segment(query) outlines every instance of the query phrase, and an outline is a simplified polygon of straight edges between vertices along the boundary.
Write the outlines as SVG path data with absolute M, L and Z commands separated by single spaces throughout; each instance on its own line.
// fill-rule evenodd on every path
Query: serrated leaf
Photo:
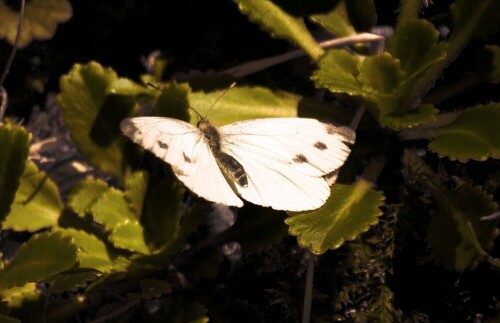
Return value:
M 395 59 L 387 53 L 384 53 L 380 55 L 367 57 L 359 66 L 359 74 L 358 79 L 363 85 L 363 89 L 367 92 L 371 93 L 374 95 L 382 95 L 394 93 L 402 81 L 403 79 L 404 73 L 401 68 L 399 61 Z
M 140 218 L 142 213 L 145 196 L 148 184 L 149 174 L 145 171 L 139 171 L 134 173 L 129 177 L 127 178 L 126 183 L 125 198 L 129 204 L 129 206 L 134 212 L 137 218 Z
M 144 235 L 144 231 L 141 225 L 137 219 L 133 221 L 127 221 L 119 224 L 112 230 L 109 238 L 115 247 L 129 250 L 135 252 L 146 254 L 150 253 L 149 249 L 145 242 Z
M 109 189 L 98 198 L 89 209 L 95 221 L 104 225 L 106 230 L 110 232 L 109 238 L 111 243 L 118 248 L 128 249 L 132 251 L 144 253 L 149 253 L 149 249 L 146 245 L 143 229 L 138 220 L 135 214 L 129 206 L 126 200 L 123 192 L 115 189 Z
M 58 24 L 67 21 L 72 15 L 72 8 L 70 3 L 66 0 L 32 0 L 26 2 L 22 32 L 18 43 L 18 47 L 22 48 L 28 45 L 33 39 L 40 40 L 46 40 L 52 38 L 55 33 Z M 7 2 L 0 2 L 0 38 L 6 38 L 9 43 L 13 46 L 17 33 L 17 26 L 19 18 L 19 11 L 9 6 Z
M 1 291 L 2 300 L 8 303 L 9 308 L 20 308 L 24 302 L 31 301 L 37 301 L 42 295 L 41 291 L 37 290 L 37 283 L 28 283 L 21 286 L 8 288 L 2 288 Z
M 136 104 L 132 97 L 120 95 L 107 95 L 108 87 L 119 78 L 112 69 L 103 67 L 96 62 L 91 62 L 85 65 L 75 64 L 69 73 L 61 77 L 60 84 L 61 91 L 57 98 L 63 113 L 62 117 L 70 132 L 71 136 L 78 148 L 87 158 L 89 162 L 103 172 L 115 175 L 120 181 L 128 166 L 128 162 L 133 154 L 126 154 L 125 150 L 127 142 L 118 127 L 121 120 L 133 114 Z
M 97 270 L 89 268 L 78 268 L 76 269 L 70 270 L 59 274 L 52 278 L 48 280 L 50 285 L 47 290 L 50 294 L 62 293 L 67 291 L 74 292 L 78 291 L 78 289 L 86 287 L 88 283 L 98 278 L 102 274 Z
M 68 195 L 68 202 L 67 204 L 70 209 L 76 213 L 81 217 L 85 216 L 88 208 L 100 195 L 109 189 L 109 186 L 103 181 L 99 179 L 94 179 L 88 178 L 81 181 L 76 185 L 75 185 L 71 191 Z
M 97 238 L 97 237 L 86 232 L 69 228 L 65 229 L 60 228 L 55 232 L 59 232 L 66 237 L 71 237 L 73 242 L 78 247 L 78 252 L 79 268 L 92 268 L 104 273 L 111 272 L 113 269 L 113 263 L 106 246 L 104 242 Z
M 10 211 L 11 204 L 13 203 L 25 166 L 25 161 L 28 157 L 30 136 L 23 127 L 18 126 L 8 123 L 0 127 L 0 208 L 0 222 L 3 222 L 5 218 Z
M 37 166 L 32 161 L 27 161 L 19 187 L 16 193 L 15 200 L 11 207 L 11 211 L 3 223 L 3 227 L 21 231 L 36 231 L 46 227 L 56 226 L 60 215 L 63 210 L 63 205 L 59 195 L 59 191 L 57 185 L 43 172 L 38 170 Z
M 343 37 L 353 35 L 357 32 L 349 21 L 349 19 L 345 3 L 345 1 L 339 1 L 337 5 L 330 11 L 328 13 L 312 15 L 310 18 L 313 21 L 319 24 L 329 32 L 337 37 Z
M 71 238 L 64 237 L 59 233 L 43 233 L 34 236 L 20 247 L 15 257 L 0 274 L 0 285 L 5 287 L 20 286 L 30 282 L 36 282 L 58 273 L 69 269 L 77 263 L 77 247 L 71 242 Z
M 313 73 L 311 78 L 315 83 L 317 88 L 326 88 L 334 93 L 346 93 L 351 95 L 368 96 L 370 94 L 365 92 L 358 78 L 359 72 L 359 65 L 363 59 L 361 56 L 357 56 L 340 49 L 329 49 L 326 53 L 320 60 L 318 63 L 318 69 Z
M 106 89 L 106 95 L 116 95 L 133 96 L 144 95 L 151 96 L 155 96 L 157 90 L 145 85 L 139 84 L 129 79 L 125 78 L 117 78 L 108 85 Z
M 486 0 L 478 1 L 458 0 L 450 6 L 453 19 L 453 23 L 454 27 L 453 32 L 454 36 L 459 34 L 461 38 L 467 39 L 474 38 L 481 38 L 485 37 L 489 34 L 499 30 L 500 26 L 500 10 L 497 9 L 500 7 L 500 0 Z
M 287 227 L 284 222 L 286 215 L 284 212 L 278 212 L 268 208 L 263 208 L 249 205 L 239 211 L 235 224 L 225 232 L 229 235 L 234 235 L 236 241 L 241 245 L 243 252 L 247 253 L 261 250 L 275 243 L 279 243 L 287 233 Z
M 279 7 L 269 0 L 253 1 L 255 0 L 234 0 L 238 5 L 240 11 L 248 16 L 249 20 L 260 25 L 262 29 L 270 33 L 272 36 L 289 40 L 296 43 L 306 51 L 314 60 L 318 60 L 320 56 L 324 53 L 323 49 L 317 44 L 309 32 L 304 22 L 301 18 L 291 16 L 285 12 Z
M 433 105 L 429 104 L 423 104 L 414 109 L 410 110 L 406 113 L 402 115 L 393 114 L 389 114 L 385 115 L 380 118 L 380 122 L 385 126 L 396 130 L 404 128 L 409 128 L 435 121 L 437 117 L 438 111 Z
M 446 57 L 446 47 L 445 43 L 438 43 L 439 33 L 429 21 L 421 19 L 415 19 L 404 23 L 397 28 L 393 36 L 389 38 L 387 46 L 387 51 L 400 60 L 402 68 L 405 74 L 405 79 L 409 80 L 419 75 L 432 65 Z
M 487 105 L 480 105 L 466 110 L 452 123 L 436 130 L 436 136 L 429 145 L 430 149 L 439 154 L 440 157 L 447 157 L 452 160 L 458 160 L 465 163 L 471 159 L 476 160 L 485 160 L 490 157 L 500 159 L 500 133 L 497 128 L 500 123 L 500 103 L 492 103 Z
M 498 235 L 496 224 L 490 221 L 481 221 L 480 217 L 494 213 L 497 209 L 497 205 L 492 201 L 492 197 L 488 195 L 478 187 L 463 186 L 457 191 L 451 192 L 443 188 L 439 190 L 434 190 L 433 194 L 437 202 L 438 211 L 430 220 L 428 241 L 433 251 L 435 261 L 447 269 L 453 269 L 457 271 L 462 271 L 466 269 L 475 269 L 479 263 L 483 261 L 488 253 L 494 246 L 494 240 Z
M 329 249 L 335 249 L 339 247 L 347 240 L 353 240 L 361 233 L 367 231 L 371 225 L 376 223 L 379 217 L 382 213 L 379 207 L 383 205 L 384 197 L 381 192 L 373 190 L 370 183 L 364 180 L 359 180 L 356 184 L 348 185 L 336 184 L 332 187 L 331 194 L 324 206 L 317 210 L 309 212 L 294 214 L 284 221 L 289 225 L 289 233 L 298 237 L 299 245 L 309 248 L 314 254 L 321 254 L 325 252 Z

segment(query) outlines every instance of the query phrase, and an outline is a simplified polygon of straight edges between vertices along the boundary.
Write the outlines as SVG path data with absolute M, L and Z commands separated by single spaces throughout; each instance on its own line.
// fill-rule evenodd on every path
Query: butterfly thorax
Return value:
M 247 187 L 248 181 L 245 171 L 242 165 L 233 157 L 226 153 L 221 150 L 221 142 L 220 134 L 216 127 L 212 126 L 207 120 L 203 118 L 196 124 L 207 140 L 210 148 L 219 166 L 222 170 L 225 176 L 229 177 L 231 181 L 236 183 L 242 187 Z

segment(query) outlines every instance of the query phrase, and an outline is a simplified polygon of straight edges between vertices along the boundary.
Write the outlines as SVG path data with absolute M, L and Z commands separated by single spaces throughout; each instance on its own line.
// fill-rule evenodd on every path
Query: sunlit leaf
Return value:
M 127 179 L 126 183 L 125 198 L 129 204 L 129 207 L 134 211 L 137 218 L 140 218 L 143 208 L 144 200 L 148 184 L 149 174 L 145 171 L 139 171 L 134 173 Z
M 311 16 L 311 20 L 319 24 L 324 28 L 334 35 L 338 37 L 343 37 L 352 35 L 356 34 L 356 31 L 350 22 L 345 4 L 345 1 L 340 1 L 332 10 L 327 13 L 320 14 L 316 14 Z
M 367 57 L 359 66 L 359 74 L 358 79 L 363 85 L 363 89 L 373 95 L 378 95 L 393 94 L 403 80 L 404 73 L 400 66 L 400 62 L 387 53 L 384 53 L 380 55 Z
M 302 97 L 285 91 L 273 91 L 267 88 L 254 86 L 236 86 L 229 91 L 213 106 L 218 97 L 219 98 L 223 90 L 206 93 L 201 91 L 191 93 L 189 100 L 191 106 L 204 116 L 211 107 L 213 107 L 207 116 L 212 124 L 219 126 L 238 121 L 259 118 L 284 117 L 312 117 L 327 120 L 334 120 L 338 122 L 346 122 L 351 119 L 338 109 L 334 109 L 332 105 L 319 101 Z M 190 110 L 190 122 L 194 124 L 198 121 L 198 116 L 194 112 Z
M 285 221 L 289 226 L 289 233 L 297 237 L 300 245 L 309 248 L 314 254 L 321 254 L 330 249 L 335 249 L 341 246 L 345 241 L 354 239 L 360 234 L 368 230 L 371 225 L 375 224 L 382 213 L 379 207 L 383 205 L 384 198 L 383 193 L 373 190 L 370 183 L 361 179 L 357 183 L 350 185 L 335 184 L 332 188 L 331 194 L 325 205 L 318 210 L 302 213 L 293 214 Z
M 59 228 L 61 229 L 56 230 L 66 237 L 71 237 L 74 244 L 78 249 L 79 268 L 92 268 L 104 273 L 109 272 L 113 270 L 113 262 L 109 254 L 104 242 L 100 240 L 95 236 L 86 232 L 69 228 L 65 229 Z
M 162 87 L 162 92 L 158 97 L 156 102 L 153 108 L 153 115 L 158 116 L 169 117 L 178 119 L 188 121 L 190 116 L 188 111 L 189 97 L 191 90 L 188 84 L 181 84 L 172 83 L 166 84 Z M 198 105 L 194 107 L 198 110 Z
M 104 225 L 106 230 L 110 232 L 109 238 L 115 247 L 143 253 L 149 253 L 149 249 L 145 243 L 144 231 L 136 215 L 127 202 L 124 193 L 115 189 L 109 189 L 100 196 L 91 206 L 89 210 L 95 221 Z
M 279 7 L 269 0 L 253 1 L 255 0 L 234 0 L 238 5 L 241 12 L 248 16 L 249 20 L 260 25 L 262 29 L 268 32 L 275 37 L 286 39 L 296 43 L 301 47 L 316 61 L 323 54 L 323 50 L 315 41 L 309 32 L 302 19 L 288 14 Z
M 23 285 L 15 287 L 6 288 L 2 288 L 1 291 L 2 300 L 8 303 L 9 308 L 17 308 L 21 307 L 23 302 L 30 301 L 37 301 L 42 295 L 41 291 L 37 289 L 36 283 L 28 283 Z
M 21 179 L 25 166 L 25 161 L 28 155 L 30 136 L 24 128 L 8 123 L 0 127 L 0 208 L 0 222 L 2 222 L 9 212 Z
M 68 200 L 67 204 L 70 209 L 76 213 L 81 217 L 84 217 L 88 208 L 101 194 L 109 189 L 109 186 L 103 181 L 99 179 L 94 179 L 88 178 L 81 181 L 76 185 L 72 189 L 67 198 Z
M 466 110 L 452 123 L 436 130 L 436 136 L 433 141 L 429 144 L 429 148 L 443 157 L 447 157 L 453 160 L 458 160 L 465 163 L 471 159 L 478 160 L 485 160 L 490 157 L 500 159 L 500 133 L 497 128 L 500 123 L 500 103 L 492 103 L 487 105 L 480 105 Z
M 108 87 L 119 78 L 112 69 L 103 67 L 94 61 L 85 65 L 75 64 L 70 72 L 62 77 L 60 83 L 61 92 L 57 98 L 63 113 L 63 120 L 68 127 L 72 138 L 81 152 L 86 156 L 89 162 L 103 172 L 115 175 L 121 180 L 130 160 L 135 154 L 125 152 L 126 147 L 129 143 L 121 133 L 119 126 L 120 120 L 132 115 L 136 105 L 133 97 L 121 95 L 107 95 Z
M 37 166 L 32 161 L 27 161 L 19 187 L 16 193 L 15 200 L 11 207 L 11 211 L 3 223 L 3 227 L 21 231 L 36 231 L 49 226 L 56 226 L 60 215 L 63 209 L 63 205 L 59 195 L 59 191 L 56 184 L 43 172 L 38 170 Z
M 5 287 L 20 286 L 30 282 L 36 282 L 63 271 L 67 270 L 76 264 L 77 260 L 77 247 L 71 242 L 71 238 L 64 237 L 59 233 L 47 233 L 38 234 L 34 236 L 20 247 L 14 259 L 5 268 L 0 274 L 0 285 Z
M 389 38 L 387 46 L 387 51 L 400 60 L 402 69 L 405 74 L 405 79 L 410 79 L 420 74 L 432 65 L 446 57 L 446 47 L 445 43 L 438 43 L 439 33 L 430 22 L 422 19 L 420 20 L 415 19 L 407 22 L 397 28 L 393 36 Z
M 40 40 L 46 40 L 52 38 L 56 31 L 58 24 L 67 21 L 72 15 L 72 8 L 70 2 L 66 0 L 32 0 L 26 2 L 24 17 L 23 26 L 18 46 L 21 48 L 29 44 L 33 39 Z M 0 38 L 5 38 L 10 44 L 14 44 L 17 32 L 17 26 L 19 18 L 19 8 L 14 8 L 10 6 L 8 1 L 2 1 L 0 4 Z

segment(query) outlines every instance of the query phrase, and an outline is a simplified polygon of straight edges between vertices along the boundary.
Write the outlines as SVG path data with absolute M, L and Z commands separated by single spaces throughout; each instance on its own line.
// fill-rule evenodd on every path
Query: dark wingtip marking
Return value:
M 188 163 L 191 163 L 192 162 L 190 158 L 183 152 L 184 161 Z
M 320 150 L 322 150 L 322 151 L 327 149 L 329 147 L 326 144 L 320 141 L 317 141 L 314 145 L 314 147 Z
M 301 154 L 299 154 L 295 156 L 293 160 L 296 163 L 304 163 L 308 162 L 307 158 L 303 155 Z

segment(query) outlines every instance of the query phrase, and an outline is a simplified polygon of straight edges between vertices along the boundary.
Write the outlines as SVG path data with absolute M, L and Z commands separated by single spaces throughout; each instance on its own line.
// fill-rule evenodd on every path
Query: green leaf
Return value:
M 452 123 L 436 130 L 436 136 L 433 141 L 429 144 L 429 148 L 441 157 L 447 157 L 452 160 L 458 160 L 465 163 L 471 159 L 476 160 L 485 160 L 490 157 L 500 159 L 500 133 L 497 128 L 500 123 L 500 103 L 492 103 L 487 105 L 480 105 L 466 110 Z
M 419 75 L 432 65 L 439 61 L 443 60 L 446 56 L 446 43 L 438 43 L 439 33 L 429 21 L 421 19 L 419 20 L 415 19 L 407 22 L 399 26 L 396 30 L 393 36 L 388 39 L 387 51 L 394 57 L 398 58 L 401 63 L 401 67 L 405 74 L 405 80 L 411 79 Z
M 9 212 L 17 190 L 20 184 L 21 177 L 25 167 L 25 161 L 28 157 L 30 136 L 23 127 L 18 126 L 8 123 L 0 127 L 0 208 L 0 222 L 2 222 Z
M 120 181 L 128 167 L 131 156 L 125 153 L 127 141 L 120 131 L 119 124 L 121 120 L 133 114 L 136 104 L 132 97 L 120 95 L 107 95 L 109 86 L 119 78 L 111 68 L 104 68 L 96 62 L 91 62 L 86 65 L 75 64 L 70 72 L 62 77 L 60 83 L 61 92 L 57 98 L 63 113 L 63 120 L 68 127 L 72 138 L 80 151 L 85 155 L 90 163 L 101 171 L 116 176 Z
M 131 251 L 149 254 L 149 249 L 146 245 L 143 229 L 138 220 L 135 213 L 129 206 L 125 198 L 125 194 L 118 190 L 112 188 L 105 192 L 90 206 L 89 211 L 93 216 L 95 221 L 104 225 L 106 230 L 110 232 L 109 240 L 116 247 L 130 250 Z
M 348 14 L 349 20 L 357 31 L 368 31 L 375 25 L 377 21 L 377 17 L 375 4 L 373 0 L 344 0 Z
M 69 269 L 75 265 L 77 261 L 77 247 L 72 243 L 70 238 L 64 237 L 59 233 L 47 233 L 38 234 L 34 236 L 20 247 L 15 257 L 12 261 L 0 274 L 0 285 L 4 287 L 21 286 L 30 282 L 36 282 L 58 273 Z
M 380 119 L 381 123 L 385 126 L 396 130 L 404 128 L 409 128 L 417 126 L 423 124 L 435 121 L 437 117 L 438 111 L 433 105 L 429 104 L 423 104 L 414 109 L 410 110 L 406 113 L 401 115 L 393 114 L 389 114 L 381 117 Z
M 115 247 L 129 250 L 135 252 L 146 254 L 150 254 L 150 250 L 145 241 L 144 232 L 143 228 L 140 223 L 136 220 L 137 221 L 129 221 L 121 223 L 112 230 L 109 238 Z
M 149 174 L 145 171 L 139 171 L 134 173 L 129 177 L 127 179 L 126 183 L 125 198 L 128 202 L 129 206 L 134 212 L 137 218 L 140 218 L 142 213 L 144 201 L 148 183 Z
M 79 268 L 90 268 L 98 270 L 100 272 L 105 273 L 113 271 L 113 262 L 106 247 L 105 243 L 93 235 L 83 231 L 67 228 L 69 229 L 57 229 L 56 232 L 60 232 L 63 236 L 72 238 L 72 240 L 78 249 Z
M 33 0 L 26 1 L 23 26 L 19 41 L 17 45 L 20 49 L 26 46 L 34 39 L 39 40 L 46 40 L 52 38 L 56 31 L 58 24 L 67 21 L 72 15 L 72 8 L 70 2 L 66 0 Z M 7 2 L 2 1 L 0 4 L 0 38 L 6 38 L 9 43 L 13 46 L 17 33 L 17 28 L 19 17 L 19 11 L 9 6 Z
M 68 202 L 67 204 L 70 209 L 76 213 L 81 217 L 85 216 L 88 208 L 99 196 L 110 188 L 103 180 L 87 178 L 80 181 L 77 185 L 76 184 L 68 195 Z
M 349 19 L 346 7 L 346 1 L 339 1 L 335 8 L 328 12 L 323 14 L 312 15 L 310 19 L 320 25 L 332 34 L 338 37 L 343 37 L 350 36 L 356 34 L 356 31 L 350 22 Z
M 298 237 L 299 246 L 307 247 L 315 254 L 321 254 L 325 252 L 329 249 L 335 249 L 339 247 L 347 240 L 353 240 L 361 233 L 367 231 L 371 225 L 376 223 L 379 217 L 382 213 L 379 208 L 382 204 L 384 200 L 383 193 L 373 190 L 370 183 L 361 179 L 360 181 L 352 185 L 335 184 L 332 188 L 331 194 L 325 205 L 318 210 L 302 213 L 294 214 L 284 221 L 289 225 L 289 233 Z
M 100 272 L 94 269 L 86 268 L 77 268 L 59 274 L 52 278 L 47 280 L 50 285 L 47 290 L 49 293 L 54 294 L 62 293 L 67 291 L 72 292 L 77 292 L 79 288 L 83 288 L 87 286 L 89 282 L 93 281 L 98 278 L 101 274 Z
M 11 228 L 18 231 L 36 231 L 46 227 L 57 226 L 59 217 L 63 209 L 63 205 L 59 195 L 59 191 L 57 185 L 43 172 L 38 170 L 37 166 L 32 161 L 27 161 L 22 178 L 9 214 L 3 223 L 4 228 Z
M 394 93 L 402 81 L 404 73 L 401 68 L 399 61 L 395 59 L 387 53 L 384 53 L 380 55 L 367 57 L 359 66 L 359 74 L 358 79 L 363 85 L 364 90 L 375 95 L 382 95 Z
M 320 60 L 318 63 L 318 69 L 313 74 L 311 78 L 315 83 L 317 88 L 326 88 L 334 93 L 346 93 L 352 95 L 369 96 L 369 93 L 365 92 L 360 81 L 358 80 L 359 72 L 359 66 L 363 59 L 361 56 L 354 55 L 344 50 L 338 49 L 329 49 L 326 53 Z
M 460 35 L 459 37 L 469 40 L 472 38 L 481 38 L 485 37 L 489 34 L 499 30 L 500 26 L 500 10 L 497 9 L 500 7 L 500 0 L 484 0 L 478 1 L 458 0 L 450 6 L 453 19 L 453 35 Z
M 474 269 L 486 258 L 487 254 L 494 247 L 494 240 L 498 235 L 496 224 L 491 221 L 480 221 L 481 217 L 494 213 L 497 209 L 497 204 L 492 201 L 492 197 L 488 195 L 478 187 L 463 186 L 457 191 L 451 192 L 443 188 L 432 191 L 438 206 L 437 212 L 431 219 L 428 238 L 436 262 L 442 265 L 447 269 L 453 269 L 460 272 L 466 269 Z
M 19 308 L 26 302 L 32 301 L 34 302 L 40 299 L 40 297 L 43 294 L 37 288 L 37 283 L 28 283 L 21 286 L 15 287 L 5 288 L 1 288 L 1 292 L 2 300 L 8 302 L 8 308 L 13 309 Z
M 255 0 L 234 0 L 238 5 L 240 11 L 244 14 L 248 16 L 249 20 L 260 25 L 263 30 L 270 33 L 274 37 L 286 39 L 295 42 L 307 52 L 314 60 L 318 60 L 320 56 L 324 53 L 323 49 L 317 44 L 309 32 L 304 22 L 301 18 L 294 17 L 286 13 L 279 7 L 269 0 L 253 1 Z
M 151 87 L 139 84 L 129 79 L 125 78 L 117 78 L 108 85 L 106 89 L 106 94 L 109 95 L 137 96 L 141 95 L 145 95 L 153 97 L 156 96 L 156 92 L 157 90 Z
M 239 86 L 233 88 L 214 106 L 215 101 L 219 98 L 223 90 L 206 93 L 201 91 L 197 92 L 192 92 L 189 98 L 191 105 L 203 116 L 213 107 L 210 111 L 208 117 L 210 121 L 213 125 L 218 126 L 238 121 L 257 118 L 274 117 L 297 117 L 299 113 L 298 107 L 301 102 L 301 97 L 290 93 L 279 91 L 272 91 L 267 88 L 261 87 Z M 198 116 L 192 111 L 190 111 L 191 117 L 190 119 L 193 124 L 198 121 Z

